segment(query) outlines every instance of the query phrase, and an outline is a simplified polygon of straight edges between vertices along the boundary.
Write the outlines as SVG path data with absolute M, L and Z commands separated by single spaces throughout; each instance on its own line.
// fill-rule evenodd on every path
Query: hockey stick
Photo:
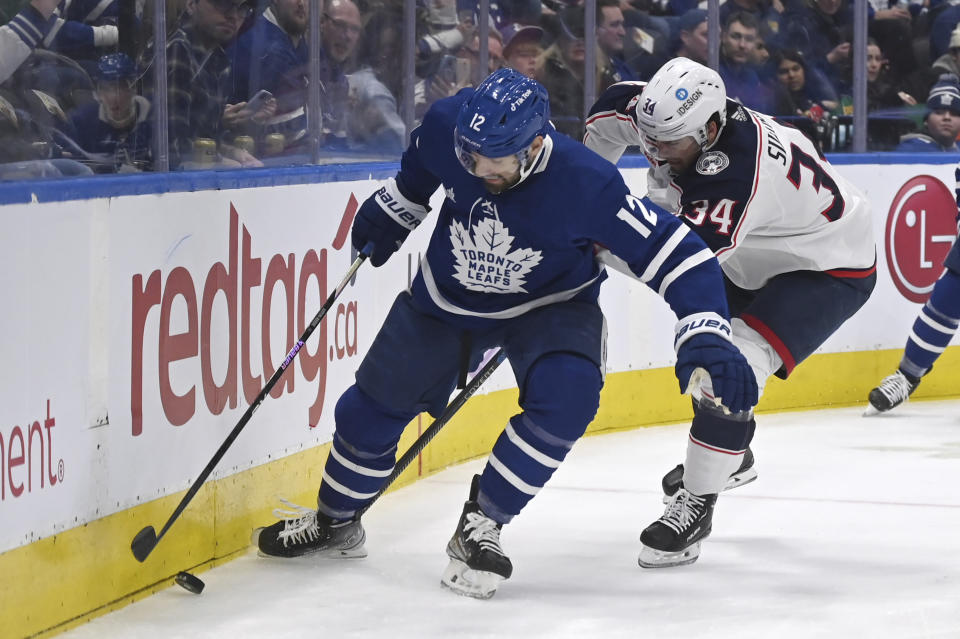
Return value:
M 152 525 L 145 527 L 132 539 L 131 548 L 134 556 L 139 562 L 143 562 L 182 513 L 193 498 L 260 405 L 272 389 L 325 316 L 361 265 L 366 260 L 373 249 L 372 243 L 368 243 L 359 254 L 336 289 L 330 295 L 283 361 L 242 416 L 206 466 L 194 482 L 158 534 Z
M 388 477 L 383 485 L 370 502 L 356 512 L 358 520 L 386 491 L 391 484 L 395 481 L 465 403 L 493 373 L 506 357 L 505 353 L 501 348 L 495 354 L 448 405 L 443 412 L 418 438 L 398 460 L 392 472 Z

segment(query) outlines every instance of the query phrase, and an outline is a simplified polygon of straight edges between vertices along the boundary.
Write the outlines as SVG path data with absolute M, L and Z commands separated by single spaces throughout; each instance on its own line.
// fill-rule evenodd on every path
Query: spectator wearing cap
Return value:
M 150 168 L 152 129 L 150 114 L 151 106 L 147 99 L 136 94 L 135 85 L 138 75 L 135 64 L 125 53 L 114 53 L 101 57 L 98 63 L 96 79 L 95 101 L 76 109 L 70 117 L 77 145 L 87 154 L 101 156 L 101 168 L 111 171 L 145 170 Z
M 899 145 L 895 150 L 902 152 L 955 152 L 959 151 L 956 140 L 960 132 L 960 83 L 956 75 L 944 74 L 930 91 L 926 104 L 926 111 L 923 128 L 918 132 L 902 136 Z
M 708 34 L 707 11 L 700 9 L 691 9 L 682 15 L 678 21 L 679 45 L 676 51 L 676 57 L 685 57 L 701 64 L 708 65 Z
M 501 32 L 503 39 L 503 56 L 505 65 L 531 78 L 536 78 L 537 70 L 537 61 L 543 52 L 541 42 L 544 32 L 540 27 L 531 25 L 524 25 L 512 23 L 505 26 Z
M 186 19 L 167 41 L 168 131 L 171 168 L 195 168 L 190 157 L 195 145 L 200 149 L 211 143 L 216 145 L 218 166 L 262 166 L 261 162 L 246 150 L 228 144 L 224 136 L 230 128 L 240 126 L 255 117 L 263 119 L 272 116 L 276 106 L 275 100 L 268 102 L 257 114 L 245 109 L 246 103 L 226 104 L 231 92 L 230 63 L 224 47 L 234 40 L 242 23 L 253 12 L 246 0 L 186 0 Z M 144 85 L 149 97 L 153 87 L 151 74 L 155 73 L 152 50 L 148 47 L 144 59 L 149 61 Z

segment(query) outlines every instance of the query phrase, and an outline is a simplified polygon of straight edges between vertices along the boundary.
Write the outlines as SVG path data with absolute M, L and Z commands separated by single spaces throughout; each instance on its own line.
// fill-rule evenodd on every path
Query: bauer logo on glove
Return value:
M 419 226 L 421 219 L 408 210 L 401 204 L 388 192 L 386 187 L 382 187 L 373 194 L 380 200 L 382 207 L 392 213 L 395 220 L 408 226 L 411 230 Z

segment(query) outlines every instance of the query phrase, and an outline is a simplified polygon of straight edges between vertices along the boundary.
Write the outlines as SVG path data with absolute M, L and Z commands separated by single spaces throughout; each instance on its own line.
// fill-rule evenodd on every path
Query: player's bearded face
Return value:
M 475 153 L 471 153 L 474 163 L 472 173 L 483 180 L 485 188 L 492 194 L 498 194 L 510 188 L 519 182 L 520 176 L 520 164 L 516 154 L 497 158 L 491 158 Z
M 680 174 L 690 167 L 700 154 L 701 150 L 700 146 L 691 135 L 678 140 L 660 141 L 645 137 L 644 144 L 650 154 L 656 159 L 666 162 L 674 173 Z

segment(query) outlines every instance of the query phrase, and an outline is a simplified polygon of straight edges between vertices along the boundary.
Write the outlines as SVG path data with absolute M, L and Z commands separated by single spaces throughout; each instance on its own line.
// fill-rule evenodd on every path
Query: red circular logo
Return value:
M 885 236 L 887 264 L 895 285 L 902 295 L 910 301 L 921 303 L 925 302 L 943 269 L 943 263 L 956 237 L 957 202 L 949 188 L 934 176 L 922 175 L 911 179 L 902 186 L 894 198 L 888 213 Z

